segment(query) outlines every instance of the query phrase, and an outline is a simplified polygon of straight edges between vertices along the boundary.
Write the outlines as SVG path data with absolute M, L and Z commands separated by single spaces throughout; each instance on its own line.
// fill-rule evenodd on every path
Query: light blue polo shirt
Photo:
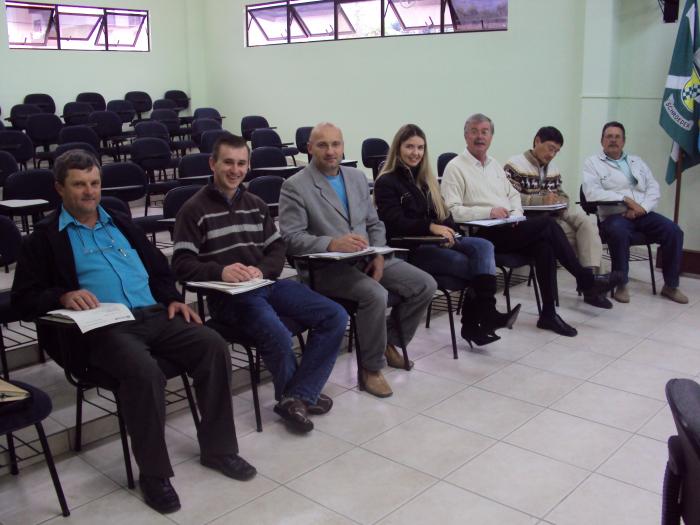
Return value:
M 111 303 L 121 303 L 132 309 L 156 304 L 149 287 L 149 276 L 137 252 L 122 233 L 115 225 L 111 217 L 102 207 L 98 206 L 98 221 L 93 229 L 80 223 L 62 207 L 58 225 L 59 231 L 67 229 L 74 257 L 80 288 L 90 290 L 100 302 Z
M 622 171 L 625 175 L 632 186 L 633 187 L 637 185 L 638 181 L 632 174 L 631 170 L 626 153 L 624 153 L 620 159 L 612 159 L 606 155 L 606 159 L 608 163 L 616 167 Z
M 330 176 L 324 175 L 336 193 L 339 199 L 344 206 L 346 213 L 349 213 L 349 203 L 348 199 L 345 185 L 342 173 L 339 169 L 338 175 L 334 176 Z

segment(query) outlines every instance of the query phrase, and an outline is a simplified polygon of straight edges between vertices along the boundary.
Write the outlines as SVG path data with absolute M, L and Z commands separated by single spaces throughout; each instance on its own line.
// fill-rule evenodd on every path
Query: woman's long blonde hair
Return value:
M 441 194 L 438 182 L 432 171 L 429 161 L 428 148 L 426 137 L 421 128 L 414 124 L 406 124 L 399 129 L 394 137 L 385 163 L 379 175 L 379 177 L 386 173 L 393 172 L 399 167 L 409 168 L 401 161 L 400 154 L 400 148 L 403 143 L 411 138 L 417 136 L 425 142 L 424 155 L 418 167 L 418 173 L 416 179 L 416 184 L 420 187 L 427 187 L 429 191 L 431 200 L 439 221 L 443 221 L 449 216 L 449 212 Z

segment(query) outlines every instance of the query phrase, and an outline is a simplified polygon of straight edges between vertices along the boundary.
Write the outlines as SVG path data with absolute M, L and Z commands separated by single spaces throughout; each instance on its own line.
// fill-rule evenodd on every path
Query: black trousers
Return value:
M 582 267 L 564 232 L 551 216 L 544 215 L 511 225 L 481 228 L 475 234 L 492 242 L 496 253 L 518 253 L 533 258 L 535 262 L 535 269 L 542 294 L 543 308 L 543 314 L 548 315 L 553 314 L 555 309 L 555 298 L 556 260 L 560 262 L 564 268 L 577 278 L 577 283 L 580 288 L 584 289 L 591 285 L 593 277 L 591 272 Z
M 91 365 L 103 370 L 119 381 L 118 393 L 134 456 L 141 474 L 165 478 L 173 476 L 164 437 L 165 415 L 165 387 L 167 379 L 158 365 L 158 360 L 168 361 L 192 377 L 201 419 L 198 435 L 201 453 L 206 456 L 238 453 L 232 409 L 232 400 L 230 391 L 231 367 L 227 344 L 216 332 L 193 322 L 188 323 L 179 315 L 168 321 L 167 311 L 162 305 L 134 310 L 135 321 L 99 329 L 88 333 Z

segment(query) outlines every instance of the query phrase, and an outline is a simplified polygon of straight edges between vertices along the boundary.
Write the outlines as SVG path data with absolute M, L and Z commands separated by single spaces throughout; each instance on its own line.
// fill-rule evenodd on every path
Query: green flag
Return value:
M 677 162 L 680 149 L 684 152 L 682 164 L 682 171 L 700 163 L 700 153 L 698 149 L 698 121 L 700 117 L 700 50 L 697 0 L 687 0 L 681 18 L 662 101 L 660 124 L 674 142 L 667 168 L 666 180 L 669 185 L 675 180 Z

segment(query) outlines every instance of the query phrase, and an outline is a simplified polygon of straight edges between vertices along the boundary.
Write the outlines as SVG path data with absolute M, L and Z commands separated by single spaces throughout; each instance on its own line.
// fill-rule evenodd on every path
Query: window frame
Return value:
M 143 53 L 151 51 L 151 34 L 150 11 L 146 9 L 122 8 L 68 4 L 62 4 L 13 0 L 6 0 L 4 4 L 6 13 L 11 9 L 30 9 L 50 12 L 48 25 L 45 32 L 43 44 L 28 44 L 10 41 L 10 20 L 7 16 L 8 42 L 8 47 L 12 50 L 79 51 L 98 51 L 131 52 Z M 122 26 L 108 24 L 108 19 L 117 16 L 137 17 L 141 19 L 131 44 L 116 43 L 110 45 L 109 36 L 110 30 L 114 27 L 121 28 Z M 70 16 L 83 16 L 97 19 L 89 33 L 86 37 L 78 37 L 64 38 L 61 33 L 61 15 Z M 86 48 L 66 47 L 68 42 L 92 42 L 93 48 Z M 99 13 L 61 12 L 61 9 L 69 10 L 74 9 L 88 9 L 101 12 Z M 145 45 L 143 49 L 138 48 L 140 40 L 145 33 Z M 49 47 L 51 41 L 55 41 L 55 46 Z M 55 37 L 50 34 L 55 28 Z
M 302 2 L 291 0 L 275 0 L 266 2 L 245 5 L 246 30 L 245 41 L 245 47 L 263 47 L 271 45 L 288 44 L 296 44 L 323 41 L 342 41 L 368 38 L 414 36 L 479 32 L 508 31 L 508 6 L 509 0 L 503 0 L 501 5 L 505 5 L 505 22 L 504 27 L 483 27 L 479 29 L 466 29 L 458 30 L 460 23 L 458 13 L 453 4 L 454 0 L 439 0 L 439 21 L 432 24 L 438 30 L 427 32 L 409 32 L 419 30 L 421 26 L 406 26 L 399 11 L 393 4 L 402 0 L 379 0 L 380 35 L 363 36 L 346 36 L 340 39 L 339 35 L 351 35 L 355 29 L 347 14 L 342 9 L 342 4 L 358 2 L 363 0 L 311 0 L 307 2 Z M 304 22 L 295 6 L 306 5 L 318 3 L 333 3 L 333 35 L 329 38 L 321 38 L 311 32 Z M 286 9 L 286 36 L 270 38 L 252 13 L 265 9 L 271 7 Z M 392 9 L 392 15 L 406 32 L 387 34 L 386 27 L 387 12 Z M 260 33 L 266 41 L 259 44 L 251 44 L 249 32 L 254 21 Z M 293 23 L 305 34 L 301 37 L 291 37 L 290 32 Z M 339 32 L 338 25 L 340 17 L 351 30 Z M 449 8 L 449 24 L 448 18 L 445 14 Z

